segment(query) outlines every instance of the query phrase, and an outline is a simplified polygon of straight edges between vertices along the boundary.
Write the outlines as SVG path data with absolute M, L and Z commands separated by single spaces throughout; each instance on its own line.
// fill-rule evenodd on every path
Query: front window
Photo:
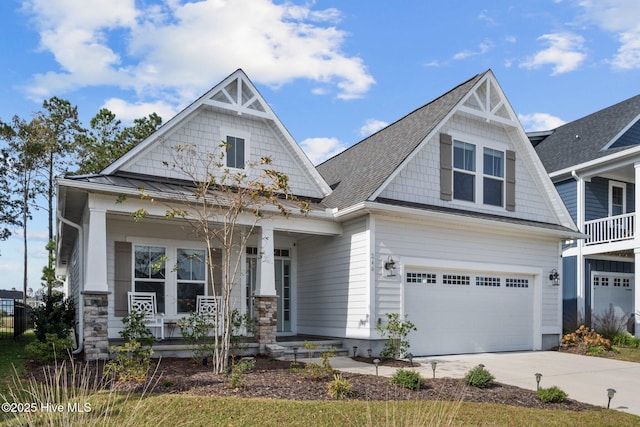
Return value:
M 453 146 L 454 153 L 453 192 L 454 199 L 475 202 L 475 173 L 476 169 L 475 162 L 475 145 L 455 140 Z
M 206 271 L 205 250 L 183 249 L 178 248 L 176 252 L 177 258 L 176 272 L 177 276 L 177 309 L 178 313 L 186 313 L 197 310 L 196 304 L 197 296 L 205 294 Z
M 483 186 L 483 203 L 488 205 L 499 206 L 503 206 L 504 170 L 504 152 L 488 148 L 484 148 L 483 171 L 484 171 Z
M 626 195 L 626 187 L 624 183 L 620 183 L 611 181 L 609 185 L 609 198 L 610 202 L 609 207 L 609 216 L 615 216 L 624 214 L 626 210 L 626 205 L 625 201 Z
M 244 138 L 242 138 L 231 136 L 227 136 L 227 142 L 226 163 L 227 167 L 240 169 L 244 169 L 245 159 L 245 142 Z
M 152 292 L 156 293 L 157 308 L 158 312 L 165 313 L 165 282 L 166 278 L 165 273 L 166 249 L 164 247 L 146 246 L 135 246 L 134 276 L 134 288 L 136 292 Z

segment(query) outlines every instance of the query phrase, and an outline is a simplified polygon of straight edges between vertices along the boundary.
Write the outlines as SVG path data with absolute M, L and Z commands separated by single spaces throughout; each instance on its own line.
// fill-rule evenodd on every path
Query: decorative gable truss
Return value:
M 237 111 L 238 115 L 244 114 L 248 114 L 268 119 L 273 119 L 272 114 L 269 113 L 270 109 L 265 105 L 264 100 L 253 90 L 253 86 L 241 73 L 229 81 L 224 82 L 224 86 L 220 87 L 208 96 L 204 101 L 205 104 L 229 110 Z
M 471 91 L 463 102 L 458 111 L 474 116 L 479 117 L 488 122 L 490 121 L 511 127 L 519 127 L 519 123 L 512 111 L 502 91 L 494 80 L 487 75 L 478 85 L 475 90 Z

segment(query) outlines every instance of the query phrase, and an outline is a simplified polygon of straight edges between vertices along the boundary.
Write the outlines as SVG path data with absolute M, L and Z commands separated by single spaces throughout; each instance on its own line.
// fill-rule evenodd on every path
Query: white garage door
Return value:
M 526 350 L 533 350 L 533 276 L 499 273 L 407 270 L 404 279 L 404 311 L 418 329 L 409 335 L 411 345 L 410 352 L 414 355 L 431 355 Z
M 598 272 L 592 273 L 592 281 L 594 293 L 594 315 L 603 316 L 611 307 L 620 318 L 635 312 L 634 307 L 634 279 L 633 274 Z

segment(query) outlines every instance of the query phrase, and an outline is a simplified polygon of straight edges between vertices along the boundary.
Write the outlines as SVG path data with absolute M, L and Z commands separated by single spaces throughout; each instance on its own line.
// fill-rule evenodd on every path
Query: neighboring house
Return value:
M 295 194 L 312 202 L 310 215 L 263 219 L 259 231 L 245 252 L 237 254 L 244 268 L 243 283 L 234 289 L 237 308 L 258 318 L 258 339 L 264 351 L 274 344 L 270 330 L 280 335 L 309 335 L 335 337 L 361 348 L 382 348 L 376 326 L 385 321 L 387 312 L 405 314 L 419 329 L 410 335 L 412 354 L 421 355 L 491 351 L 547 349 L 558 345 L 562 329 L 561 288 L 550 279 L 552 272 L 561 271 L 560 254 L 562 241 L 581 237 L 491 71 L 481 73 L 333 158 L 314 168 L 243 71 L 237 70 L 99 175 L 59 178 L 59 268 L 66 274 L 69 291 L 78 300 L 80 332 L 88 359 L 107 357 L 107 340 L 117 338 L 126 311 L 126 291 L 137 289 L 156 290 L 160 307 L 168 320 L 183 317 L 196 293 L 210 293 L 219 280 L 193 274 L 189 283 L 177 278 L 177 269 L 165 268 L 160 276 L 135 267 L 140 260 L 177 259 L 187 251 L 203 251 L 204 244 L 184 229 L 184 223 L 164 220 L 165 209 L 133 196 L 122 202 L 121 194 L 136 196 L 141 185 L 158 198 L 167 197 L 185 180 L 162 164 L 170 161 L 172 145 L 192 143 L 207 150 L 218 150 L 220 140 L 229 140 L 236 155 L 224 158 L 230 168 L 244 168 L 244 162 L 270 154 L 274 167 L 287 174 Z M 150 213 L 145 221 L 134 223 L 130 214 L 143 207 Z
M 563 250 L 563 299 L 565 328 L 572 329 L 579 323 L 596 321 L 612 308 L 619 318 L 628 318 L 628 330 L 640 335 L 640 316 L 632 316 L 640 307 L 639 276 L 634 274 L 640 251 L 640 242 L 636 227 L 636 202 L 639 198 L 636 183 L 640 181 L 640 96 L 636 96 L 550 131 L 529 133 L 529 136 L 539 156 L 579 229 L 586 234 L 586 238 L 567 243 Z

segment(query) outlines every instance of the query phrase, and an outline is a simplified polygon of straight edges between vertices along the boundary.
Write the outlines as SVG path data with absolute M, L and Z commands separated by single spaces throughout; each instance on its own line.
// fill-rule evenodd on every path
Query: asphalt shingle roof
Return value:
M 625 147 L 602 149 L 632 122 L 640 116 L 640 94 L 626 100 L 559 127 L 549 136 L 537 145 L 535 149 L 548 173 L 557 171 L 611 154 L 629 148 Z
M 317 166 L 317 169 L 334 191 L 322 201 L 328 207 L 345 208 L 367 200 L 462 99 L 489 70 L 471 78 L 438 98 L 419 108 L 332 158 Z

